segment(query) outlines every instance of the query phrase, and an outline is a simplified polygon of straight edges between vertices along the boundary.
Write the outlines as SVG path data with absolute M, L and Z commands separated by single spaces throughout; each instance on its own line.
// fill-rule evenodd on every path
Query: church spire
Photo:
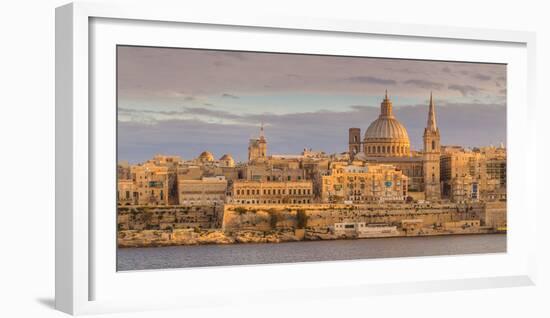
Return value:
M 264 124 L 262 120 L 260 128 L 260 136 L 259 136 L 261 140 L 265 139 L 264 132 Z
M 428 130 L 435 131 L 437 130 L 436 120 L 435 109 L 435 105 L 433 101 L 433 96 L 432 91 L 430 94 L 429 111 L 427 123 L 427 127 L 426 127 Z

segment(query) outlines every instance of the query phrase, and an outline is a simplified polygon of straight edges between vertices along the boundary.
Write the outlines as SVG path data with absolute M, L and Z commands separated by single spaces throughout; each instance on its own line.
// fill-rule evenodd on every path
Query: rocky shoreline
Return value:
M 118 248 L 125 248 L 150 247 L 175 246 L 185 246 L 219 244 L 275 243 L 303 241 L 335 240 L 340 239 L 362 239 L 357 237 L 352 237 L 338 236 L 330 232 L 326 232 L 300 229 L 296 230 L 289 229 L 266 231 L 245 230 L 226 232 L 220 229 L 199 230 L 189 229 L 182 229 L 178 230 L 132 230 L 118 231 Z M 390 237 L 438 236 L 443 235 L 493 234 L 498 232 L 474 230 L 464 231 L 439 231 L 423 232 L 412 235 L 406 235 L 404 232 Z
M 118 247 L 124 248 L 129 247 L 148 247 L 171 246 L 201 245 L 214 244 L 235 244 L 258 243 L 276 243 L 298 241 L 304 238 L 299 232 L 290 230 L 258 231 L 245 231 L 225 232 L 221 230 L 207 230 L 203 231 L 187 230 L 127 230 L 118 232 Z

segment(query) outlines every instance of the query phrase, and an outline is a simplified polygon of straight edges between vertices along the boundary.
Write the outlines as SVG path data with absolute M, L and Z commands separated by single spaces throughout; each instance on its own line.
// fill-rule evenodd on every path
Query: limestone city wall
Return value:
M 435 224 L 440 225 L 446 222 L 474 219 L 480 219 L 480 215 L 484 213 L 484 205 L 480 203 L 472 203 L 470 204 L 383 204 L 357 205 L 333 204 L 307 204 L 293 205 L 289 204 L 263 205 L 225 205 L 222 225 L 223 229 L 228 231 L 237 230 L 251 230 L 266 231 L 274 228 L 296 228 L 298 211 L 303 211 L 307 217 L 307 228 L 328 228 L 335 223 L 348 222 L 385 223 L 399 226 L 402 219 L 421 219 L 424 227 Z

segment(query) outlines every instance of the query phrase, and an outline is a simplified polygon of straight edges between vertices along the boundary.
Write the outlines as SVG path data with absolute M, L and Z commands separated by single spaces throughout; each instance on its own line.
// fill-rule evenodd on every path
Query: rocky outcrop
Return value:
M 219 230 L 211 230 L 199 231 L 186 229 L 184 230 L 134 230 L 118 231 L 118 247 L 145 247 L 168 246 L 202 245 L 213 244 L 253 243 L 274 243 L 298 241 L 300 239 L 291 231 L 271 231 L 267 232 L 259 231 L 240 231 L 229 233 Z

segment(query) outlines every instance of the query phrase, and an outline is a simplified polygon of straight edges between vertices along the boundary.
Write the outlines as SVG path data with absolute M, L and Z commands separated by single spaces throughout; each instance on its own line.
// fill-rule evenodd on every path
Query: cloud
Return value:
M 207 109 L 209 108 L 194 107 L 190 108 L 186 108 L 181 112 L 186 114 L 201 115 L 208 116 L 217 118 L 236 119 L 240 119 L 243 117 L 242 116 L 226 111 Z
M 471 76 L 475 79 L 477 79 L 483 81 L 488 81 L 492 79 L 492 77 L 488 75 L 484 74 L 477 73 Z
M 119 158 L 133 162 L 143 161 L 157 153 L 176 154 L 188 159 L 196 157 L 201 151 L 210 150 L 218 157 L 225 153 L 231 153 L 238 160 L 246 160 L 248 139 L 258 135 L 260 121 L 266 124 L 266 137 L 268 141 L 268 154 L 300 153 L 304 148 L 311 148 L 331 153 L 346 151 L 348 127 L 360 127 L 363 134 L 371 122 L 379 116 L 379 108 L 361 105 L 354 105 L 343 111 L 321 111 L 286 114 L 260 114 L 238 115 L 199 108 L 188 108 L 186 112 L 195 114 L 221 116 L 236 118 L 232 125 L 218 122 L 206 122 L 196 118 L 158 121 L 154 124 L 131 122 L 119 122 Z M 498 104 L 475 104 L 449 103 L 443 106 L 437 106 L 437 123 L 440 128 L 443 144 L 454 144 L 468 146 L 480 146 L 506 142 L 506 107 Z M 394 107 L 395 115 L 407 129 L 413 149 L 420 149 L 428 109 L 426 104 Z
M 426 80 L 418 79 L 409 79 L 411 80 L 404 81 L 404 84 L 410 85 L 421 88 L 428 89 L 435 89 L 439 90 L 443 88 L 444 86 L 443 84 Z
M 241 97 L 231 94 L 227 93 L 223 93 L 222 96 L 222 97 L 227 98 L 235 99 L 239 99 Z
M 365 83 L 383 85 L 394 85 L 398 83 L 395 80 L 376 77 L 370 76 L 353 76 L 346 79 L 352 82 L 361 83 Z
M 471 85 L 464 85 L 454 84 L 448 86 L 448 89 L 453 90 L 459 91 L 463 96 L 468 96 L 479 92 L 480 90 L 479 88 Z
M 197 115 L 215 119 L 215 118 L 219 119 L 244 120 L 242 116 L 230 112 L 201 107 L 184 107 L 179 110 L 161 110 L 139 109 L 135 109 L 119 107 L 118 109 L 119 115 L 127 115 L 136 117 L 147 122 L 155 121 L 156 122 L 162 120 L 167 121 L 172 119 L 176 119 L 180 117 L 189 117 L 189 115 Z M 159 115 L 165 117 L 159 119 Z M 141 120 L 135 120 L 139 122 Z

